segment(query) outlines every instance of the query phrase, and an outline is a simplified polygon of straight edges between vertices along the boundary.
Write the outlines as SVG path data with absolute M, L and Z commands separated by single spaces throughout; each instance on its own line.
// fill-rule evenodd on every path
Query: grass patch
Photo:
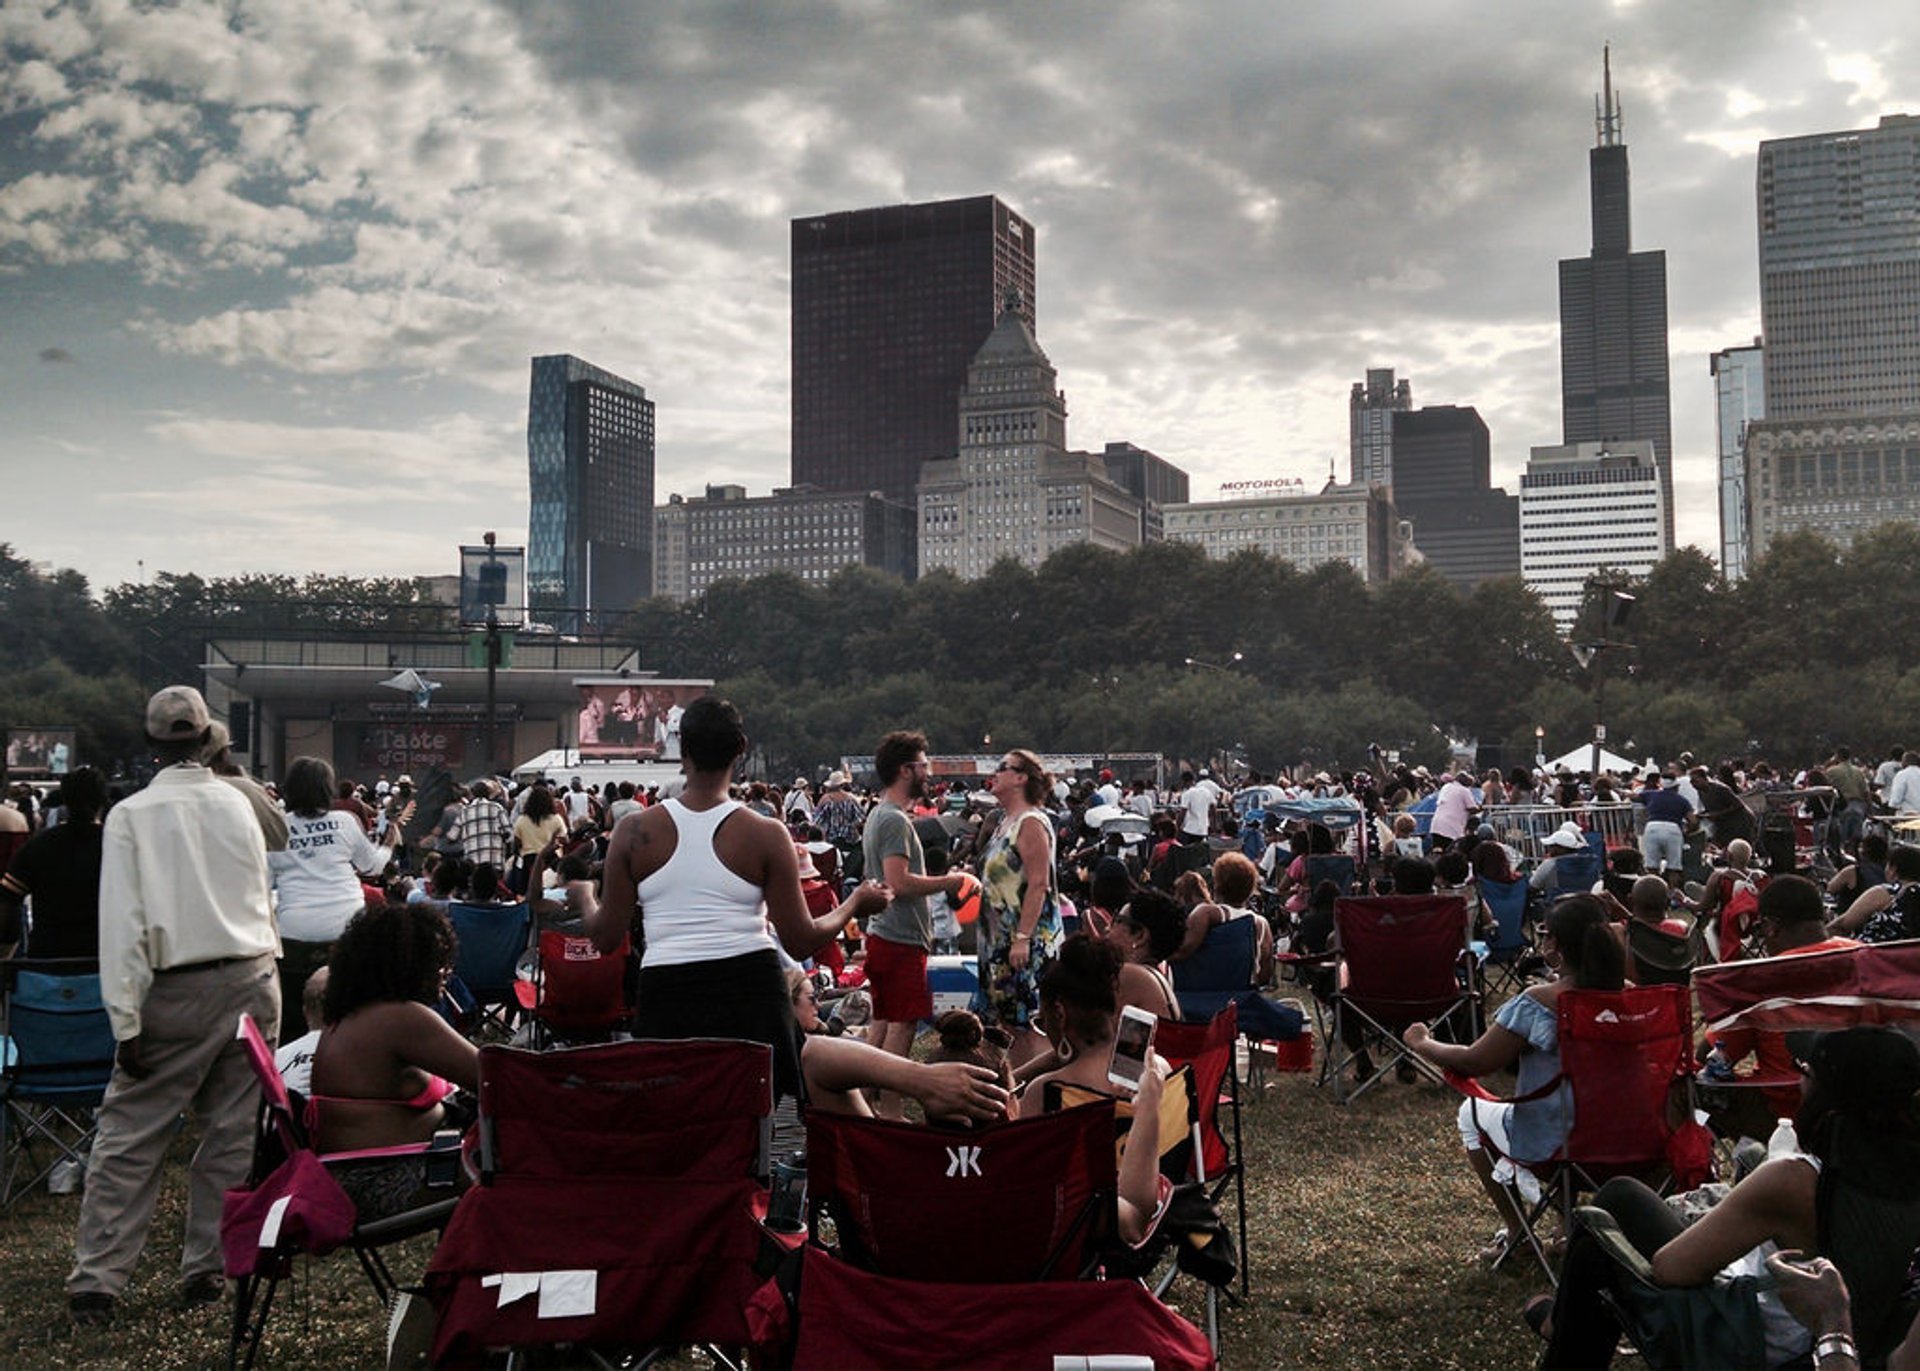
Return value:
M 1305 1075 L 1272 1076 L 1243 1112 L 1247 1151 L 1251 1298 L 1222 1312 L 1223 1362 L 1230 1368 L 1315 1367 L 1373 1371 L 1530 1366 L 1539 1345 L 1518 1317 L 1521 1303 L 1544 1282 L 1514 1260 L 1515 1275 L 1484 1273 L 1472 1261 L 1497 1221 L 1461 1159 L 1453 1118 L 1458 1097 L 1435 1085 L 1386 1082 L 1344 1109 Z M 78 1197 L 33 1194 L 0 1219 L 0 1366 L 30 1368 L 211 1368 L 225 1365 L 228 1307 L 185 1312 L 175 1309 L 186 1160 L 193 1140 L 183 1136 L 175 1148 L 150 1240 L 114 1328 L 76 1332 L 67 1327 L 63 1283 L 71 1261 Z M 350 1253 L 303 1266 L 300 1280 L 282 1292 L 263 1345 L 261 1365 L 315 1371 L 379 1365 L 386 1324 Z M 393 1254 L 396 1273 L 411 1280 L 425 1267 L 429 1239 Z M 1182 1310 L 1198 1321 L 1197 1300 Z

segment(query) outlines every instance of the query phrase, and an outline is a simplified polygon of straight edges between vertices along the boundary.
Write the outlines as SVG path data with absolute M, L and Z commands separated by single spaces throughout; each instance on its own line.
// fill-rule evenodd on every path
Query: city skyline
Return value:
M 1711 355 L 1760 331 L 1753 171 L 1761 140 L 1858 127 L 1920 104 L 1911 26 L 1892 5 L 1411 6 L 1355 15 L 1117 5 L 1091 25 L 1067 12 L 983 5 L 928 12 L 809 4 L 762 14 L 665 5 L 634 11 L 449 4 L 408 16 L 378 4 L 269 2 L 226 11 L 10 7 L 0 13 L 9 76 L 0 90 L 0 401 L 13 421 L 0 441 L 11 514 L 0 540 L 107 585 L 158 570 L 442 574 L 482 528 L 514 541 L 526 524 L 526 368 L 532 356 L 571 351 L 636 382 L 658 406 L 658 494 L 726 480 L 769 490 L 788 472 L 788 232 L 799 214 L 995 194 L 1035 226 L 1044 277 L 1041 342 L 1058 365 L 1080 447 L 1133 441 L 1188 469 L 1200 499 L 1224 481 L 1297 476 L 1316 486 L 1347 446 L 1345 399 L 1367 367 L 1394 367 L 1425 405 L 1474 405 L 1492 429 L 1493 481 L 1514 490 L 1529 450 L 1560 433 L 1556 261 L 1586 240 L 1591 98 L 1607 40 L 1633 155 L 1635 237 L 1668 252 L 1678 541 L 1714 550 L 1718 538 Z

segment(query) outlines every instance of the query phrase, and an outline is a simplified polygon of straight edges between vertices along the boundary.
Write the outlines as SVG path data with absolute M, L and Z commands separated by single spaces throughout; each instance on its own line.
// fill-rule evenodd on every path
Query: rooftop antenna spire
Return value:
M 1611 83 L 1610 58 L 1610 44 L 1603 45 L 1603 95 L 1596 95 L 1596 126 L 1597 146 L 1616 146 L 1622 142 L 1621 111 Z

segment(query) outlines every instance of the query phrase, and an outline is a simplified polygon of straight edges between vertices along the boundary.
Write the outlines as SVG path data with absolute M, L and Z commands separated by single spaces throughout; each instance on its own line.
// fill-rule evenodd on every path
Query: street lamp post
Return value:
M 1633 644 L 1610 641 L 1610 630 L 1624 626 L 1636 602 L 1636 596 L 1609 585 L 1599 607 L 1599 639 L 1569 645 L 1578 663 L 1592 671 L 1594 683 L 1594 725 L 1589 774 L 1598 777 L 1601 771 L 1601 750 L 1605 741 L 1604 704 L 1604 655 L 1611 648 L 1631 648 Z
M 496 543 L 496 532 L 489 530 L 482 536 L 488 551 L 487 570 L 483 570 L 482 576 L 487 612 L 484 641 L 486 668 L 484 739 L 486 775 L 493 776 L 498 770 L 496 728 L 497 670 L 500 658 L 499 598 L 491 593 L 497 579 L 502 598 L 504 594 L 504 577 L 491 574 L 490 569 L 496 565 L 493 554 Z

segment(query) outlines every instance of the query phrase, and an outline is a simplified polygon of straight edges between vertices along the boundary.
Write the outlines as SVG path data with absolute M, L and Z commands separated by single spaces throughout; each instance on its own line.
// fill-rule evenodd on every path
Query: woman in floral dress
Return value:
M 988 786 L 1005 815 L 983 849 L 980 867 L 983 908 L 978 956 L 980 992 L 975 1006 L 984 1022 L 1003 1026 L 1015 1036 L 1010 1058 L 1016 1067 L 1045 1049 L 1045 1042 L 1037 1030 L 1040 979 L 1057 954 L 1062 932 L 1054 880 L 1054 838 L 1052 825 L 1041 805 L 1049 792 L 1046 770 L 1032 753 L 1017 748 L 1007 753 Z

